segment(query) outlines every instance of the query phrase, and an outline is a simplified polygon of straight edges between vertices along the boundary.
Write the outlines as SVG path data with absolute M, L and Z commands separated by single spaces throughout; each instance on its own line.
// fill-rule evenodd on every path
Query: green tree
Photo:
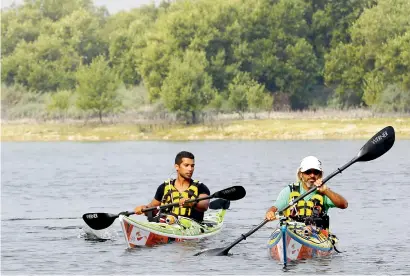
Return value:
M 53 36 L 42 34 L 35 42 L 31 43 L 21 42 L 16 48 L 12 54 L 3 58 L 2 63 L 2 81 L 9 85 L 16 83 L 24 85 L 28 89 L 41 92 L 50 91 L 55 91 L 59 89 L 72 89 L 75 85 L 75 78 L 74 73 L 79 64 L 79 58 L 76 52 L 71 48 L 65 45 L 63 40 Z
M 271 95 L 265 91 L 265 86 L 259 83 L 251 78 L 250 73 L 245 72 L 241 72 L 237 74 L 228 87 L 229 96 L 228 99 L 228 104 L 232 111 L 237 112 L 244 119 L 244 113 L 249 110 L 254 112 L 256 118 L 256 112 L 263 110 L 268 110 L 272 109 L 273 99 L 272 95 Z
M 102 27 L 106 14 L 99 9 L 92 6 L 92 1 L 86 0 L 69 0 L 65 1 L 59 0 L 36 0 L 32 1 L 25 1 L 24 5 L 15 7 L 5 12 L 6 21 L 2 23 L 2 55 L 2 81 L 9 85 L 17 83 L 24 85 L 27 89 L 42 92 L 69 89 L 75 89 L 75 72 L 82 59 L 84 63 L 89 63 L 93 57 L 106 52 L 107 48 L 100 36 L 99 32 Z
M 392 112 L 390 111 L 397 112 L 410 112 L 410 90 L 403 89 L 401 85 L 393 84 L 389 84 L 380 94 L 380 98 L 378 102 L 374 107 L 377 111 Z
M 253 80 L 250 80 L 247 84 L 248 86 L 247 95 L 247 100 L 249 109 L 255 113 L 255 118 L 256 116 L 256 112 L 262 110 L 263 108 L 263 101 L 266 99 L 265 94 L 265 89 L 264 85 L 262 85 Z
M 187 124 L 198 122 L 198 113 L 202 111 L 210 102 L 216 93 L 212 87 L 212 80 L 205 71 L 208 64 L 204 52 L 187 51 L 182 59 L 178 58 L 172 58 L 170 66 L 170 71 L 163 84 L 161 91 L 161 96 L 167 109 L 172 112 L 175 112 L 184 118 Z
M 217 113 L 217 114 L 221 112 L 223 108 L 224 100 L 225 102 L 223 95 L 216 93 L 215 96 L 210 102 L 207 107 L 210 110 Z
M 71 104 L 71 99 L 73 94 L 71 91 L 67 90 L 61 90 L 57 92 L 50 95 L 49 101 L 46 108 L 51 114 L 55 114 L 59 117 L 65 119 L 67 116 L 68 110 Z
M 93 60 L 89 66 L 83 64 L 78 70 L 76 75 L 78 84 L 76 89 L 78 94 L 77 101 L 77 107 L 82 110 L 91 112 L 98 115 L 101 123 L 103 115 L 117 112 L 121 106 L 121 101 L 118 96 L 117 92 L 120 82 L 108 63 L 103 56 L 98 56 Z
M 309 43 L 309 31 L 305 16 L 308 6 L 303 0 L 280 1 L 265 1 L 253 2 L 249 1 L 238 7 L 238 15 L 241 33 L 241 39 L 235 39 L 233 43 L 235 58 L 240 64 L 240 71 L 251 73 L 251 77 L 259 83 L 264 84 L 266 88 L 274 94 L 278 93 L 287 94 L 292 101 L 292 107 L 297 108 L 305 107 L 306 92 L 314 85 L 320 82 L 319 76 L 321 69 L 313 48 Z
M 274 100 L 273 96 L 269 93 L 265 93 L 263 99 L 261 106 L 262 110 L 267 111 L 270 113 L 272 111 L 273 107 Z
M 248 83 L 250 79 L 249 74 L 245 73 L 240 73 L 235 77 L 229 85 L 228 88 L 229 95 L 228 99 L 228 103 L 231 110 L 238 113 L 243 120 L 244 114 L 248 109 L 249 105 L 248 104 L 248 100 L 247 95 L 249 87 Z
M 139 71 L 142 58 L 142 54 L 146 45 L 146 41 L 145 37 L 147 33 L 156 20 L 159 9 L 155 8 L 155 5 L 151 4 L 128 12 L 120 12 L 115 14 L 108 19 L 102 31 L 102 35 L 109 47 L 109 53 L 110 61 L 115 71 L 123 81 L 125 85 L 129 87 L 140 84 L 142 79 Z
M 94 8 L 92 0 L 24 0 L 24 7 L 35 10 L 39 11 L 42 17 L 51 19 L 53 21 L 57 21 L 66 16 L 70 14 L 76 10 L 79 9 L 93 10 Z
M 100 16 L 100 17 L 91 12 L 84 9 L 79 9 L 74 11 L 57 22 L 53 26 L 53 34 L 64 42 L 64 44 L 74 49 L 81 58 L 83 64 L 87 64 L 91 62 L 93 58 L 99 55 L 106 55 L 108 52 L 108 46 L 100 34 L 106 18 Z
M 182 58 L 186 51 L 205 52 L 208 65 L 206 71 L 212 79 L 212 86 L 216 89 L 223 90 L 230 81 L 235 70 L 235 61 L 231 59 L 231 52 L 232 52 L 230 35 L 234 33 L 231 29 L 231 23 L 238 19 L 235 16 L 235 3 L 230 1 L 202 0 L 200 1 L 178 1 L 173 3 L 165 10 L 159 13 L 158 19 L 152 27 L 146 34 L 146 47 L 142 52 L 139 70 L 149 91 L 151 100 L 154 101 L 160 99 L 160 91 L 164 81 L 170 72 L 170 60 L 175 57 Z M 240 38 L 237 33 L 234 38 Z
M 16 9 L 16 7 L 5 11 L 1 10 L 1 53 L 3 57 L 12 54 L 17 44 L 23 41 L 26 42 L 31 42 L 35 41 L 40 34 L 42 30 L 42 28 L 49 24 L 46 19 L 42 18 L 40 13 L 38 10 L 30 9 L 24 6 Z
M 336 97 L 343 107 L 357 106 L 361 103 L 361 99 L 363 95 L 363 92 L 360 88 L 365 72 L 361 58 L 362 53 L 360 47 L 349 44 L 345 45 L 341 44 L 332 51 L 332 52 L 326 55 L 325 76 L 326 84 L 329 86 L 335 87 Z
M 336 47 L 339 43 L 348 43 L 350 39 L 349 27 L 360 17 L 364 9 L 371 7 L 376 4 L 374 0 L 344 1 L 322 0 L 306 0 L 307 6 L 305 17 L 309 25 L 309 37 L 316 54 L 321 62 L 323 67 L 324 61 L 324 54 L 329 52 L 332 48 Z
M 360 17 L 353 25 L 350 30 L 352 42 L 339 45 L 326 56 L 325 78 L 328 85 L 335 86 L 338 97 L 347 105 L 354 105 L 365 104 L 371 106 L 377 106 L 381 100 L 386 87 L 391 84 L 406 87 L 406 82 L 410 69 L 409 55 L 410 35 L 410 20 L 407 12 L 410 8 L 410 1 L 404 0 L 378 0 L 376 6 L 366 9 Z

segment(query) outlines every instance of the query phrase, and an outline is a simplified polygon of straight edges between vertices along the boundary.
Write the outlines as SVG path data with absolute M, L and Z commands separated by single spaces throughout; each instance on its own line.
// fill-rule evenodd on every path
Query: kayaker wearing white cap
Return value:
M 284 215 L 298 221 L 306 222 L 306 218 L 315 216 L 328 219 L 327 214 L 328 209 L 336 207 L 342 209 L 348 208 L 348 203 L 344 197 L 333 191 L 325 184 L 322 185 L 323 170 L 321 161 L 314 156 L 308 156 L 303 158 L 297 170 L 297 177 L 296 182 L 289 185 L 283 189 L 278 196 L 276 201 L 272 207 L 267 210 L 265 218 L 269 220 L 276 220 L 276 211 L 286 207 L 291 201 L 307 191 L 314 185 L 318 187 L 316 191 L 308 195 L 297 203 L 292 207 L 285 211 Z

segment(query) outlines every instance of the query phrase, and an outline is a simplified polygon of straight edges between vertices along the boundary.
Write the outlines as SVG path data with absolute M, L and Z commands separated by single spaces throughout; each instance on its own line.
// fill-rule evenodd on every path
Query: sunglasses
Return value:
M 306 171 L 305 170 L 304 174 L 309 175 L 313 173 L 315 175 L 320 175 L 322 172 L 318 170 L 312 169 L 310 169 Z

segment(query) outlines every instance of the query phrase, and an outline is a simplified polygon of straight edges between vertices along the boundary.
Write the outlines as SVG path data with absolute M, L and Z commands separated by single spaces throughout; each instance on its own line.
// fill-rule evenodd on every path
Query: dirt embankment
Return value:
M 142 120 L 137 122 L 130 122 L 112 119 L 105 123 L 101 124 L 96 121 L 90 121 L 86 123 L 82 121 L 46 122 L 38 122 L 27 120 L 7 122 L 2 121 L 1 131 L 2 141 L 107 141 L 144 140 L 292 140 L 315 139 L 367 139 L 384 127 L 390 125 L 395 128 L 397 139 L 410 139 L 410 116 L 400 115 L 377 115 L 360 111 L 338 112 L 283 112 L 256 114 L 247 114 L 244 120 L 239 120 L 233 115 L 221 115 L 217 117 L 211 118 L 202 124 L 187 126 L 169 122 L 150 122 Z

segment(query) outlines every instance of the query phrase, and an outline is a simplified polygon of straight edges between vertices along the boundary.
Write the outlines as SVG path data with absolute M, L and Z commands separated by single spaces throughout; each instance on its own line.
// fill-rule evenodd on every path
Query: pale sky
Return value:
M 160 0 L 94 0 L 95 5 L 100 6 L 104 6 L 109 10 L 110 14 L 115 13 L 121 10 L 130 10 L 130 9 L 138 7 L 145 4 L 155 3 L 159 4 Z M 9 7 L 14 1 L 17 5 L 23 3 L 23 0 L 0 0 L 1 2 L 1 7 Z

